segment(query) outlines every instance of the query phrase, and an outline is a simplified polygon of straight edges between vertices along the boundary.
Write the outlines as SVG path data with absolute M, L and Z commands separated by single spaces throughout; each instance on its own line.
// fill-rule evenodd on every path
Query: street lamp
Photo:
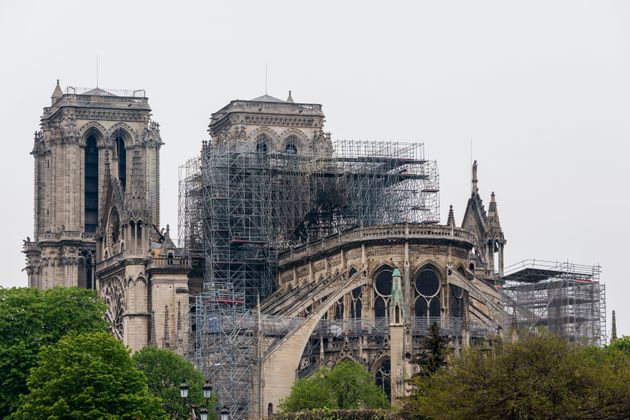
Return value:
M 204 407 L 200 411 L 200 416 L 201 420 L 208 420 L 208 409 Z
M 209 380 L 206 380 L 206 382 L 203 386 L 203 393 L 204 397 L 206 400 L 210 399 L 212 391 L 212 384 L 211 386 Z
M 189 396 L 188 395 L 189 387 L 187 383 L 182 383 L 180 386 L 180 396 L 185 399 Z
M 180 388 L 180 396 L 191 409 L 192 418 L 196 418 L 195 409 L 201 408 L 199 407 L 202 405 L 194 404 L 188 402 L 189 386 L 187 383 L 182 383 L 179 388 Z M 205 400 L 205 405 L 207 405 L 208 401 L 211 397 L 212 393 L 212 387 L 208 379 L 206 382 L 202 387 L 203 391 L 203 396 Z M 204 407 L 199 410 L 201 420 L 208 420 L 208 409 Z
M 220 420 L 229 420 L 230 416 L 230 413 L 227 407 L 225 405 L 221 408 L 220 413 Z

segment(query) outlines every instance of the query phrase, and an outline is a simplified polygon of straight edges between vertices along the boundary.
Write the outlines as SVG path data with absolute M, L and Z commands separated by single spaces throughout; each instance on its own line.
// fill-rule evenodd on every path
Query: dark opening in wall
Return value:
M 87 138 L 85 151 L 84 192 L 84 230 L 88 233 L 95 233 L 98 221 L 98 203 L 99 199 L 98 195 L 99 191 L 98 178 L 99 164 L 99 160 L 96 135 L 91 134 Z

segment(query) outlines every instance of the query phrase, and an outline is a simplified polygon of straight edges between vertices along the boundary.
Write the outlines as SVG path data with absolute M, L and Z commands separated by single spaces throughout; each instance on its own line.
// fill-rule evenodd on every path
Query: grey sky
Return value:
M 630 191 L 627 170 L 630 133 L 630 3 L 601 1 L 445 2 L 240 1 L 206 2 L 107 1 L 0 1 L 0 121 L 3 133 L 0 167 L 3 203 L 0 208 L 3 236 L 0 246 L 4 261 L 0 285 L 25 287 L 24 258 L 20 252 L 22 239 L 32 235 L 33 189 L 33 158 L 29 155 L 43 106 L 47 106 L 57 78 L 66 85 L 93 87 L 96 83 L 96 55 L 100 62 L 100 88 L 145 88 L 166 145 L 162 150 L 162 221 L 177 226 L 177 167 L 199 150 L 211 114 L 234 98 L 249 99 L 265 93 L 265 62 L 269 67 L 268 93 L 283 99 L 291 88 L 295 101 L 322 103 L 333 138 L 422 141 L 429 158 L 439 160 L 443 223 L 451 203 L 460 222 L 470 190 L 471 139 L 474 158 L 479 161 L 479 189 L 487 204 L 491 192 L 496 191 L 501 221 L 508 241 L 506 255 L 508 264 L 527 258 L 568 260 L 585 264 L 601 263 L 608 290 L 608 329 L 611 309 L 616 309 L 619 333 L 630 334 L 630 305 L 626 303 L 630 288 L 623 266 L 630 230 Z

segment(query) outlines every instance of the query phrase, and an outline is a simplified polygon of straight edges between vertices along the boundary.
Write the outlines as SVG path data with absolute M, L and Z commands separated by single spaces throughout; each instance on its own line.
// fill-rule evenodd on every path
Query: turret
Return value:
M 52 94 L 51 99 L 51 105 L 53 105 L 57 100 L 63 96 L 63 93 L 60 87 L 59 80 L 60 79 L 57 79 L 57 83 L 55 88 Z

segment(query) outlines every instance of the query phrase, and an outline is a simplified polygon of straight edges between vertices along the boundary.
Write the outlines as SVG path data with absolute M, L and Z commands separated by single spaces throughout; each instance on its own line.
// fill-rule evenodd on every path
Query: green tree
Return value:
M 446 367 L 446 361 L 448 353 L 448 337 L 442 335 L 439 326 L 435 322 L 430 325 L 427 334 L 420 340 L 418 353 L 414 357 L 411 362 L 419 368 L 418 376 L 430 376 L 438 370 L 442 368 Z
M 622 336 L 624 337 L 617 338 L 611 341 L 611 342 L 608 346 L 609 349 L 618 350 L 622 351 L 629 355 L 630 355 L 630 336 Z
M 42 348 L 37 366 L 32 369 L 27 381 L 29 393 L 20 397 L 20 406 L 9 418 L 14 419 L 48 418 L 53 419 L 92 419 L 96 418 L 117 419 L 154 419 L 166 417 L 161 407 L 161 400 L 150 393 L 143 373 L 135 367 L 128 350 L 123 344 L 108 333 L 87 333 L 79 334 L 71 333 L 55 344 Z
M 30 288 L 18 288 L 4 289 L 0 288 L 0 385 L 2 390 L 0 394 L 0 418 L 4 418 L 19 405 L 19 395 L 27 391 L 26 379 L 29 371 L 35 364 L 41 347 L 55 343 L 68 332 L 90 332 L 107 331 L 107 324 L 104 319 L 106 308 L 105 304 L 99 299 L 94 291 L 76 288 L 56 288 L 43 291 Z
M 189 387 L 188 401 L 194 405 L 206 404 L 202 388 L 205 383 L 202 373 L 195 368 L 191 362 L 167 349 L 159 349 L 155 347 L 146 347 L 135 353 L 132 357 L 136 367 L 145 373 L 148 380 L 148 387 L 152 394 L 161 398 L 164 410 L 172 418 L 188 418 L 190 414 L 190 409 L 180 396 L 180 383 L 187 383 Z M 216 418 L 215 408 L 216 404 L 216 398 L 214 393 L 205 406 L 209 409 L 209 418 Z
M 419 408 L 418 403 L 420 399 L 420 394 L 423 390 L 423 383 L 426 378 L 432 375 L 439 370 L 447 367 L 447 357 L 449 353 L 448 344 L 448 337 L 442 335 L 439 327 L 436 323 L 432 323 L 429 328 L 427 334 L 420 340 L 418 352 L 412 359 L 412 363 L 418 367 L 418 372 L 408 380 L 411 387 L 410 395 L 403 400 L 400 414 L 405 418 L 419 418 Z
M 381 408 L 388 407 L 389 403 L 385 394 L 374 382 L 372 377 L 365 367 L 358 363 L 350 361 L 344 361 L 339 363 L 331 370 L 323 368 L 309 378 L 298 380 L 294 385 L 288 398 L 281 403 L 280 408 L 283 412 L 292 412 L 322 408 L 334 409 Z
M 544 331 L 522 338 L 512 343 L 498 343 L 491 351 L 473 348 L 450 360 L 448 369 L 440 369 L 431 376 L 425 377 L 418 383 L 420 390 L 415 396 L 418 409 L 417 415 L 436 419 L 519 418 L 561 419 L 576 418 L 624 418 L 630 411 L 630 358 L 622 351 L 586 348 Z

